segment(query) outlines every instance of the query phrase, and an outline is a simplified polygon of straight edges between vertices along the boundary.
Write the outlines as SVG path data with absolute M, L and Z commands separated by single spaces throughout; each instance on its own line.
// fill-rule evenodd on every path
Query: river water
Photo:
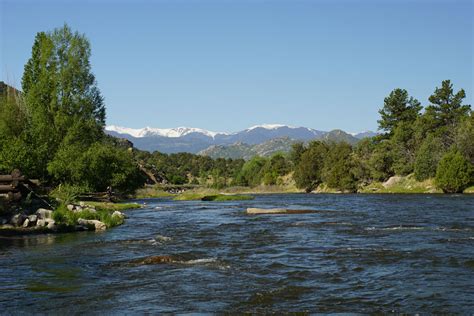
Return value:
M 287 195 L 257 195 L 255 200 L 227 202 L 174 201 L 163 199 L 138 200 L 147 207 L 126 212 L 128 217 L 124 225 L 101 233 L 89 232 L 8 238 L 0 238 L 0 314 L 32 313 L 49 314 L 81 313 L 94 314 L 114 313 L 259 312 L 383 312 L 472 313 L 474 309 L 474 196 L 414 195 L 333 195 L 291 194 Z M 320 210 L 316 213 L 284 215 L 245 215 L 246 207 L 279 207 Z M 142 264 L 149 256 L 171 256 L 173 262 Z

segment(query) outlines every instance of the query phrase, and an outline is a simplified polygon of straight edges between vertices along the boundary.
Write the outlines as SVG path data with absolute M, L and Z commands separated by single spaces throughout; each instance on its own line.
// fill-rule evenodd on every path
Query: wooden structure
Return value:
M 4 175 L 0 175 L 0 196 L 8 201 L 17 201 L 21 200 L 22 196 L 22 191 L 24 191 L 24 187 L 27 182 L 29 182 L 21 173 L 20 171 L 16 169 L 10 174 Z

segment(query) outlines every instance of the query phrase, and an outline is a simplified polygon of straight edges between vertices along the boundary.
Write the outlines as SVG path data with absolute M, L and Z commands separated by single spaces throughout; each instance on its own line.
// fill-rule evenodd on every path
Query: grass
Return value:
M 174 200 L 179 201 L 190 201 L 194 200 L 209 201 L 228 201 L 245 200 L 249 200 L 255 197 L 247 195 L 229 194 L 223 194 L 216 190 L 210 189 L 201 189 L 199 190 L 193 190 L 185 192 L 175 196 Z
M 140 189 L 136 191 L 135 196 L 137 198 L 155 198 L 170 197 L 175 195 L 162 189 L 162 187 L 158 186 L 147 186 L 147 187 Z
M 401 177 L 399 181 L 390 185 L 385 188 L 381 182 L 376 182 L 364 187 L 359 190 L 360 193 L 405 193 L 409 194 L 432 193 L 441 193 L 443 192 L 435 187 L 433 179 L 429 179 L 421 182 L 416 180 L 413 175 L 409 175 L 404 177 Z
M 246 200 L 250 200 L 254 199 L 254 197 L 249 195 L 233 195 L 223 194 L 220 194 L 216 195 L 211 195 L 205 196 L 200 200 L 205 201 L 227 201 Z
M 122 203 L 102 202 L 98 202 L 86 201 L 85 204 L 91 206 L 96 207 L 94 208 L 98 211 L 121 211 L 131 209 L 136 209 L 141 208 L 141 205 L 137 203 Z
M 98 220 L 102 222 L 109 228 L 117 226 L 123 224 L 124 220 L 122 216 L 112 215 L 113 211 L 118 210 L 103 209 L 97 208 L 95 213 L 88 210 L 84 210 L 79 212 L 73 212 L 68 210 L 64 204 L 62 204 L 54 210 L 53 214 L 53 218 L 58 226 L 76 226 L 79 218 L 90 220 Z
M 473 186 L 466 188 L 464 191 L 464 193 L 474 193 L 474 186 Z

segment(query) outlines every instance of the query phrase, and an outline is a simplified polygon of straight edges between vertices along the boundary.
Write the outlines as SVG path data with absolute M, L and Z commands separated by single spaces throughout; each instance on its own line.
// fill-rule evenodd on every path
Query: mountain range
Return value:
M 303 127 L 296 127 L 278 124 L 266 124 L 251 127 L 235 133 L 214 132 L 198 128 L 183 127 L 164 129 L 147 127 L 140 129 L 135 129 L 111 125 L 105 128 L 106 133 L 113 136 L 127 139 L 133 143 L 136 148 L 152 152 L 157 151 L 168 153 L 184 152 L 197 153 L 214 157 L 243 158 L 248 158 L 256 154 L 265 156 L 276 151 L 287 151 L 295 141 L 308 141 L 318 139 L 333 141 L 344 141 L 354 144 L 359 140 L 365 137 L 376 136 L 374 132 L 366 132 L 350 134 L 340 130 L 334 130 L 329 132 Z M 241 150 L 233 150 L 239 148 Z

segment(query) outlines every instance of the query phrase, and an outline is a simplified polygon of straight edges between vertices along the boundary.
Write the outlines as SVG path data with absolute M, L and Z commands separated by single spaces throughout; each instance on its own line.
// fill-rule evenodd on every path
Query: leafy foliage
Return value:
M 457 151 L 451 151 L 443 156 L 443 157 L 439 163 L 436 173 L 436 185 L 446 193 L 460 193 L 472 183 L 474 182 L 473 173 L 473 165 Z

